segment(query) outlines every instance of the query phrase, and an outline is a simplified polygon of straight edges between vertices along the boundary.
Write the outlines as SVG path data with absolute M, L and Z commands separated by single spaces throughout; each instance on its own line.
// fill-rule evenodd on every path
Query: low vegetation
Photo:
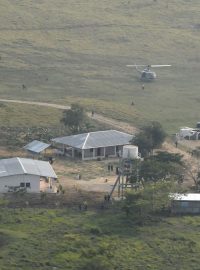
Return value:
M 117 206 L 109 210 L 101 211 L 90 210 L 81 212 L 75 209 L 47 209 L 43 208 L 13 209 L 5 208 L 1 210 L 0 238 L 1 242 L 0 259 L 0 269 L 5 270 L 9 269 L 14 270 L 18 269 L 25 270 L 30 270 L 36 267 L 38 270 L 61 269 L 76 269 L 121 270 L 136 269 L 140 270 L 145 269 L 161 269 L 165 270 L 178 269 L 188 270 L 190 268 L 198 270 L 200 261 L 199 256 L 200 248 L 199 243 L 200 241 L 198 232 L 200 219 L 199 217 L 185 217 L 177 218 L 173 217 L 157 218 L 153 220 L 149 220 L 147 225 L 136 225 L 134 219 L 128 218 Z
M 0 103 L 0 112 L 1 116 L 0 121 L 0 146 L 16 147 L 20 147 L 25 145 L 33 140 L 41 140 L 48 143 L 50 139 L 61 136 L 66 136 L 71 134 L 72 132 L 69 128 L 64 125 L 60 121 L 62 118 L 62 110 L 46 107 L 34 105 L 6 103 Z M 106 125 L 98 123 L 92 120 L 87 118 L 87 120 L 83 131 L 92 131 L 102 129 L 106 129 Z

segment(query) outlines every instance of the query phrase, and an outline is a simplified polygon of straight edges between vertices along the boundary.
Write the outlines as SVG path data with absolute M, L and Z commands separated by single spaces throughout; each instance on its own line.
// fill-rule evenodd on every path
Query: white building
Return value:
M 171 207 L 172 213 L 179 214 L 200 214 L 200 194 L 198 193 L 188 193 L 186 194 L 172 194 L 169 196 L 173 199 L 172 202 L 172 209 Z
M 54 146 L 56 146 L 63 155 L 69 156 L 73 158 L 80 158 L 83 160 L 87 160 L 100 159 L 108 157 L 116 157 L 121 155 L 122 151 L 124 145 L 130 144 L 130 142 L 133 138 L 133 135 L 118 131 L 114 130 L 108 130 L 102 131 L 92 132 L 63 137 L 52 139 Z
M 4 159 L 0 160 L 0 193 L 13 192 L 22 189 L 26 190 L 28 192 L 34 193 L 38 193 L 41 191 L 52 192 L 56 192 L 55 181 L 57 177 L 52 167 L 49 162 L 29 159 L 24 158 L 16 158 Z

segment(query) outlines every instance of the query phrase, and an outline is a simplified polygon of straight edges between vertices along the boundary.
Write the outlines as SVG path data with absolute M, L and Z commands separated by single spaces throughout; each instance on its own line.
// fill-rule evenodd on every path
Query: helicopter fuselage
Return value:
M 127 65 L 127 67 L 135 67 L 136 69 L 141 75 L 140 79 L 143 81 L 151 81 L 156 79 L 156 77 L 157 77 L 155 72 L 150 70 L 151 66 L 152 68 L 163 67 L 169 67 L 172 65 L 165 64 L 163 65 L 146 65 L 148 66 L 142 65 Z M 146 67 L 142 70 L 138 67 Z
M 152 71 L 151 71 L 148 69 L 144 69 L 141 73 L 141 80 L 151 81 L 152 80 L 156 79 L 156 73 Z

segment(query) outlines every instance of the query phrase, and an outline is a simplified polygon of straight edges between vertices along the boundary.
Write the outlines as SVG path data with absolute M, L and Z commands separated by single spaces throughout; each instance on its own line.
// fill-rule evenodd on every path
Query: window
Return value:
M 90 152 L 93 153 L 93 148 L 92 149 L 91 147 Z
M 20 185 L 21 188 L 26 188 L 24 187 L 29 188 L 31 188 L 31 186 L 30 182 L 25 182 L 27 183 L 21 182 Z
M 26 183 L 26 188 L 31 188 L 31 187 L 30 183 Z
M 189 203 L 187 202 L 181 202 L 181 207 L 188 207 L 189 205 Z
M 200 209 L 196 207 L 192 209 L 192 212 L 195 213 L 199 213 L 199 211 Z

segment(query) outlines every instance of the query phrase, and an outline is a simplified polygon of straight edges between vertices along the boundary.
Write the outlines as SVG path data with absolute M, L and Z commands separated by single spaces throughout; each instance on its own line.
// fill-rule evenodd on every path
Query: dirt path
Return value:
M 97 121 L 108 124 L 113 127 L 119 129 L 123 130 L 125 132 L 132 134 L 136 133 L 138 130 L 137 128 L 127 123 L 120 121 L 115 120 L 95 113 L 92 117 L 92 114 L 88 112 L 87 114 L 88 116 L 89 117 L 96 120 Z M 24 101 L 20 100 L 0 99 L 0 102 L 7 102 L 14 103 L 27 104 L 41 106 L 51 107 L 64 110 L 66 109 L 70 109 L 70 106 L 66 106 L 58 104 L 41 102 Z M 171 152 L 183 154 L 185 156 L 189 158 L 189 154 L 182 150 L 175 147 L 176 146 L 166 142 L 165 141 L 164 146 L 165 150 L 167 150 Z
M 121 129 L 125 132 L 132 134 L 138 131 L 139 130 L 135 127 L 127 123 L 120 121 L 115 120 L 95 113 L 92 117 L 92 114 L 88 112 L 87 114 L 88 116 L 89 117 L 96 120 L 97 121 L 108 124 L 111 126 L 113 126 L 115 128 Z M 66 109 L 70 109 L 70 106 L 67 106 L 58 104 L 41 102 L 24 101 L 20 100 L 0 99 L 0 102 L 7 102 L 14 103 L 27 104 L 41 106 L 51 107 L 64 110 Z M 184 155 L 189 156 L 186 152 L 182 150 L 175 147 L 176 146 L 166 142 L 165 141 L 164 147 L 166 150 L 170 150 L 170 152 L 177 152 Z
M 64 110 L 66 109 L 70 109 L 70 106 L 66 106 L 57 104 L 50 103 L 40 102 L 27 101 L 17 100 L 4 99 L 0 99 L 0 102 L 14 103 L 23 104 L 35 105 L 42 106 L 51 107 Z
M 186 163 L 190 164 L 194 164 L 196 159 L 195 158 L 191 156 L 191 154 L 179 148 L 176 148 L 174 145 L 167 142 L 164 142 L 163 145 L 163 150 L 169 151 L 171 153 L 177 153 L 183 155 L 183 159 Z
M 137 128 L 127 123 L 120 121 L 115 120 L 107 117 L 101 116 L 103 115 L 97 114 L 95 112 L 94 116 L 91 116 L 90 112 L 89 114 L 88 112 L 88 116 L 100 122 L 105 123 L 109 125 L 114 127 L 115 128 L 123 130 L 125 132 L 129 132 L 127 133 L 133 134 L 137 132 L 138 130 Z
M 97 114 L 95 113 L 92 117 L 91 113 L 87 112 L 88 117 L 89 117 L 96 120 L 97 121 L 108 124 L 109 125 L 122 130 L 131 134 L 135 133 L 137 130 L 137 128 L 127 123 L 119 121 L 106 117 L 103 116 L 99 114 Z M 0 102 L 12 103 L 25 104 L 33 105 L 50 107 L 59 109 L 63 110 L 70 109 L 70 106 L 67 106 L 58 104 L 41 102 L 28 101 L 16 100 L 4 99 L 0 99 Z

